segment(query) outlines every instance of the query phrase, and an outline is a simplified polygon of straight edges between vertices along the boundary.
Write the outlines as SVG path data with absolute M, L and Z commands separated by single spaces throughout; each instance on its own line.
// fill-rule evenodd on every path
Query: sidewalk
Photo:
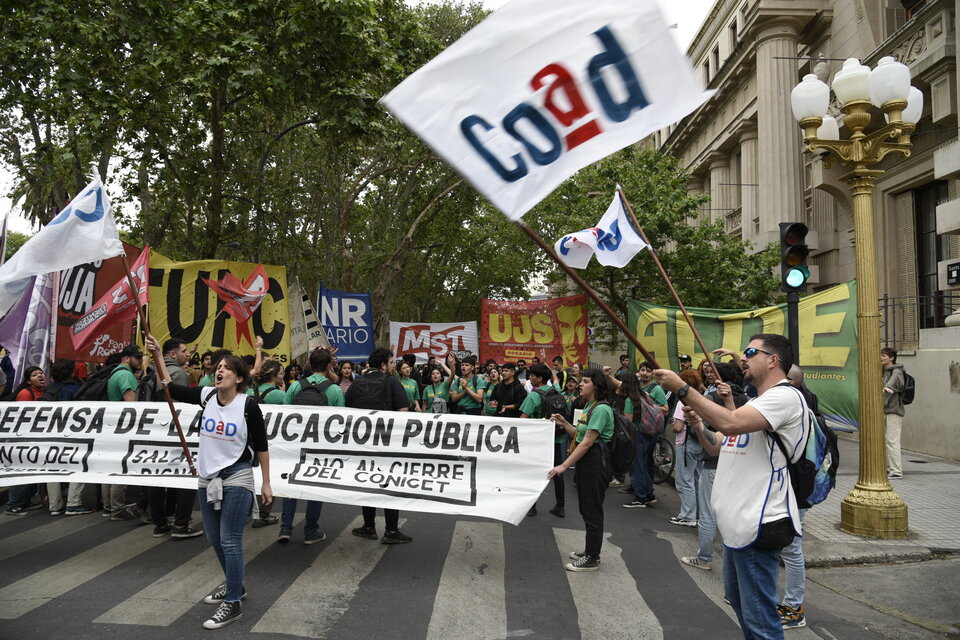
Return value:
M 806 566 L 835 566 L 849 564 L 886 562 L 901 560 L 920 560 L 932 557 L 936 553 L 960 553 L 960 463 L 903 450 L 903 478 L 891 480 L 891 486 L 907 505 L 909 534 L 906 539 L 873 539 L 850 534 L 840 530 L 840 504 L 856 483 L 859 467 L 859 441 L 840 433 L 839 444 L 841 463 L 836 486 L 825 501 L 808 511 L 803 525 Z

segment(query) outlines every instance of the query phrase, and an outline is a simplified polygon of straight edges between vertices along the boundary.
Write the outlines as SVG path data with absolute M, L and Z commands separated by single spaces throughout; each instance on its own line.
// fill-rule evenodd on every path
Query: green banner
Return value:
M 858 428 L 858 359 L 856 325 L 856 283 L 852 281 L 800 299 L 798 308 L 799 330 L 799 363 L 803 370 L 805 383 L 818 397 L 820 410 L 835 428 Z M 680 354 L 691 354 L 695 367 L 704 359 L 691 330 L 678 307 L 657 305 L 631 300 L 628 305 L 628 322 L 643 345 L 662 366 L 678 370 Z M 707 349 L 724 348 L 742 353 L 753 333 L 773 333 L 786 335 L 786 304 L 752 310 L 728 310 L 697 308 L 687 308 Z M 630 345 L 631 362 L 637 362 L 635 349 Z

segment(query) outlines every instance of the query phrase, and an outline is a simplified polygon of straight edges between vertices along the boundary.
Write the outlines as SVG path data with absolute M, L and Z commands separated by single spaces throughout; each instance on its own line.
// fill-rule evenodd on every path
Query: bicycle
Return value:
M 667 480 L 673 472 L 675 465 L 675 448 L 673 443 L 663 435 L 661 434 L 654 443 L 653 455 L 654 467 L 654 484 L 660 484 Z

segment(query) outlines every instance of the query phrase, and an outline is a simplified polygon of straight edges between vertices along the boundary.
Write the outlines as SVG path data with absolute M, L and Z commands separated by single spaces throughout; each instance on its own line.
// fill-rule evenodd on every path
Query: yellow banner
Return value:
M 230 272 L 242 281 L 257 267 L 254 263 L 213 260 L 182 262 L 175 262 L 154 251 L 150 251 L 149 318 L 152 333 L 160 342 L 172 336 L 182 339 L 190 346 L 199 343 L 198 352 L 225 348 L 238 355 L 255 355 L 255 346 L 244 337 L 238 338 L 237 322 L 223 311 L 224 303 L 200 278 L 221 279 L 225 273 Z M 264 351 L 285 365 L 290 360 L 290 329 L 286 267 L 263 265 L 269 278 L 269 290 L 261 306 L 248 321 L 251 336 L 262 336 L 264 340 Z

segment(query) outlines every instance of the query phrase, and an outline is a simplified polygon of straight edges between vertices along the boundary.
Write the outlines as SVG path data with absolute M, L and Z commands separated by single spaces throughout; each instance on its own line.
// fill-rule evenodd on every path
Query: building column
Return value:
M 705 190 L 704 185 L 704 176 L 699 174 L 691 174 L 688 178 L 686 190 L 689 197 L 703 194 Z M 712 205 L 708 202 L 698 207 L 698 216 L 695 224 L 699 225 L 704 219 L 710 219 L 705 215 L 710 212 L 703 209 L 707 209 Z
M 757 163 L 758 143 L 758 134 L 756 128 L 751 127 L 743 131 L 740 135 L 741 179 L 741 219 L 742 239 L 754 242 L 755 235 L 754 219 L 759 216 L 758 199 L 759 189 L 757 185 L 758 181 Z M 753 251 L 757 252 L 765 249 L 766 244 L 753 243 Z
M 727 195 L 732 188 L 730 184 L 730 161 L 729 154 L 725 152 L 714 152 L 708 159 L 708 166 L 710 173 L 710 192 L 711 200 L 710 204 L 711 212 L 710 219 L 712 223 L 718 220 L 724 220 L 731 207 L 731 200 Z
M 790 94 L 799 80 L 796 61 L 798 38 L 796 27 L 790 22 L 776 22 L 761 28 L 759 32 L 756 58 L 759 153 L 757 166 L 758 204 L 760 211 L 760 234 L 753 240 L 763 246 L 779 239 L 778 223 L 788 221 L 800 221 L 804 220 L 802 134 L 792 114 Z

